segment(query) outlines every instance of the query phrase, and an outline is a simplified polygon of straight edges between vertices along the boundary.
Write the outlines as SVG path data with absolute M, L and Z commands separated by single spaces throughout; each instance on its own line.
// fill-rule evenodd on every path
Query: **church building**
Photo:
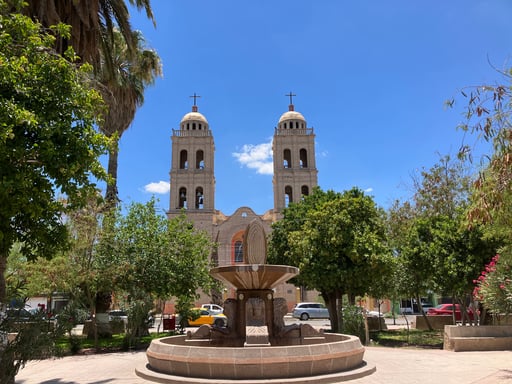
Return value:
M 196 228 L 207 231 L 218 246 L 210 257 L 215 267 L 243 263 L 244 234 L 249 224 L 254 220 L 258 220 L 268 237 L 271 231 L 271 224 L 282 217 L 282 211 L 291 202 L 299 201 L 301 196 L 308 195 L 317 184 L 317 172 L 315 154 L 315 136 L 313 128 L 308 128 L 304 116 L 295 110 L 292 99 L 294 95 L 290 93 L 290 104 L 287 111 L 281 115 L 274 130 L 272 149 L 273 153 L 273 184 L 274 206 L 262 215 L 258 215 L 249 207 L 243 206 L 237 209 L 232 215 L 228 216 L 215 208 L 215 187 L 214 140 L 213 133 L 205 116 L 198 111 L 195 93 L 192 111 L 184 115 L 180 123 L 179 129 L 172 129 L 172 155 L 170 175 L 170 207 L 167 213 L 169 219 L 180 215 L 183 209 Z M 284 284 L 276 288 L 276 296 L 285 298 L 291 308 L 298 301 L 316 301 L 316 297 L 307 298 L 307 292 L 301 292 L 291 284 Z M 226 298 L 234 296 L 234 289 L 226 286 L 218 296 L 202 295 L 200 304 L 215 301 L 221 304 Z

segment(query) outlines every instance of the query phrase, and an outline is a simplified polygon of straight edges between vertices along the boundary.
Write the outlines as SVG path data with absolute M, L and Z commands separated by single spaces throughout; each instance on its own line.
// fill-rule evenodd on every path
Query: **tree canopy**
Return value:
M 503 242 L 498 255 L 483 268 L 476 284 L 475 297 L 489 307 L 495 313 L 511 313 L 512 297 L 510 293 L 512 282 L 512 274 L 510 270 L 512 263 L 511 209 L 512 161 L 512 131 L 511 127 L 512 105 L 512 89 L 511 84 L 512 68 L 497 72 L 501 77 L 495 84 L 483 84 L 463 89 L 461 93 L 465 100 L 465 119 L 459 127 L 470 137 L 476 136 L 475 144 L 463 144 L 458 155 L 473 162 L 479 162 L 480 168 L 478 176 L 474 179 L 471 200 L 471 207 L 468 214 L 469 226 L 486 224 L 485 229 L 486 234 L 499 237 Z M 483 145 L 490 145 L 490 149 L 484 149 L 483 155 L 478 154 Z M 450 100 L 447 105 L 454 106 L 454 100 Z
M 103 225 L 102 234 L 95 252 L 103 271 L 112 270 L 112 284 L 111 289 L 118 297 L 125 297 L 124 304 L 132 309 L 132 314 L 137 313 L 143 320 L 143 315 L 147 316 L 148 310 L 153 308 L 155 300 L 176 297 L 178 302 L 177 307 L 185 309 L 196 299 L 199 290 L 207 291 L 213 286 L 213 280 L 209 274 L 210 265 L 209 258 L 213 245 L 209 237 L 206 233 L 196 231 L 184 214 L 170 220 L 156 211 L 156 201 L 152 199 L 146 203 L 131 203 L 124 215 L 118 208 L 111 222 Z M 135 327 L 142 324 L 134 324 Z
M 104 45 L 108 45 L 109 49 L 102 52 L 101 59 L 96 70 L 96 77 L 101 86 L 98 87 L 107 105 L 100 128 L 107 136 L 120 140 L 123 134 L 130 126 L 135 116 L 136 110 L 144 103 L 144 92 L 146 87 L 153 84 L 156 77 L 162 74 L 160 58 L 155 51 L 146 47 L 144 38 L 139 31 L 132 32 L 132 39 L 135 44 L 131 49 L 119 31 L 115 29 L 109 39 L 104 41 Z M 118 145 L 112 147 L 109 154 L 108 171 L 111 181 L 107 186 L 105 197 L 110 204 L 115 205 L 118 200 L 117 191 Z
M 475 225 L 470 229 L 467 224 L 466 213 L 469 206 L 470 181 L 461 162 L 452 160 L 447 156 L 428 170 L 422 170 L 420 178 L 415 179 L 415 191 L 412 201 L 401 204 L 396 202 L 389 211 L 389 240 L 397 257 L 400 272 L 397 276 L 399 282 L 400 294 L 406 297 L 415 297 L 421 306 L 420 298 L 434 293 L 449 297 L 465 306 L 471 297 L 473 281 L 485 264 L 492 257 L 498 246 L 497 239 L 485 235 L 481 226 Z
M 100 59 L 100 52 L 102 51 L 107 54 L 111 47 L 104 42 L 111 39 L 115 29 L 119 29 L 130 51 L 134 53 L 137 43 L 133 37 L 127 0 L 83 0 L 70 2 L 66 0 L 30 0 L 22 10 L 25 14 L 40 22 L 46 28 L 62 23 L 70 25 L 72 29 L 70 35 L 58 36 L 54 47 L 59 54 L 63 54 L 70 46 L 74 49 L 81 61 L 89 63 L 96 67 Z M 154 18 L 149 0 L 128 0 L 129 4 L 140 10 L 145 10 L 147 17 L 155 23 Z M 8 0 L 13 3 L 21 3 L 21 0 Z M 112 66 L 110 70 L 114 71 L 116 67 Z
M 269 262 L 296 266 L 300 268 L 300 274 L 297 279 L 297 283 L 319 291 L 329 308 L 332 328 L 336 332 L 342 325 L 339 320 L 342 296 L 347 293 L 352 297 L 370 293 L 373 279 L 384 273 L 387 268 L 386 258 L 389 254 L 386 246 L 383 213 L 376 205 L 371 197 L 367 196 L 357 187 L 339 194 L 331 191 L 323 192 L 317 187 L 310 196 L 305 196 L 303 201 L 289 206 L 283 213 L 283 219 L 274 224 L 270 243 Z
M 51 34 L 42 32 L 41 26 L 18 13 L 12 13 L 2 0 L 0 4 L 0 101 L 0 214 L 0 300 L 5 299 L 5 286 L 3 278 L 5 263 L 11 247 L 17 241 L 22 244 L 21 252 L 29 258 L 54 256 L 58 247 L 66 243 L 67 235 L 62 217 L 67 211 L 83 204 L 88 195 L 97 191 L 95 181 L 105 179 L 106 175 L 98 157 L 107 152 L 108 140 L 95 130 L 98 114 L 102 104 L 100 95 L 92 89 L 90 82 L 90 67 L 86 65 L 78 67 L 73 63 L 73 53 L 69 50 L 67 59 L 54 53 L 53 48 L 56 34 L 69 35 L 69 29 L 62 26 L 55 27 Z

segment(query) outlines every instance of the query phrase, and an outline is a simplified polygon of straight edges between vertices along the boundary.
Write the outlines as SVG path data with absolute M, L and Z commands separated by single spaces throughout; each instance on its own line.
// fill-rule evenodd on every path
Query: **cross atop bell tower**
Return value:
M 295 93 L 294 95 L 291 91 L 290 93 L 285 95 L 286 97 L 287 95 L 290 99 L 289 110 L 292 111 L 294 110 L 293 101 L 293 97 L 297 95 Z
M 196 95 L 195 91 L 194 94 L 191 96 L 188 97 L 195 99 L 194 100 L 192 108 L 193 113 L 194 112 L 198 112 L 198 109 L 196 103 L 196 99 L 201 97 L 200 95 Z

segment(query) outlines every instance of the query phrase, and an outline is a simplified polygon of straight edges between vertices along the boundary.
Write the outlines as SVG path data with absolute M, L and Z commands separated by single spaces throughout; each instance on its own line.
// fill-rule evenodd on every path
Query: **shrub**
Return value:
M 342 333 L 356 336 L 360 338 L 362 344 L 366 344 L 366 334 L 365 330 L 364 317 L 360 307 L 350 305 L 343 308 L 343 326 Z

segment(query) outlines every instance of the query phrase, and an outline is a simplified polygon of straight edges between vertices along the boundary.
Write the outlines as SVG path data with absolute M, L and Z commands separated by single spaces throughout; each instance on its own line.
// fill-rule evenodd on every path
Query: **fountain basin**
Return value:
M 299 269 L 291 266 L 260 264 L 235 264 L 237 265 L 220 266 L 210 270 L 211 276 L 232 286 L 238 289 L 252 290 L 253 289 L 271 289 L 295 276 L 299 273 Z
M 324 383 L 337 382 L 364 376 L 375 372 L 375 366 L 369 366 L 363 361 L 364 349 L 357 337 L 348 335 L 334 334 L 325 334 L 325 341 L 320 343 L 286 346 L 242 347 L 238 348 L 226 347 L 212 347 L 206 342 L 203 346 L 191 345 L 185 336 L 174 336 L 153 340 L 147 351 L 148 365 L 142 370 L 137 370 L 137 374 L 145 379 L 168 383 L 189 382 L 199 383 L 218 382 L 234 382 L 242 380 L 246 381 L 271 380 L 267 382 L 280 382 L 309 383 L 320 382 Z M 167 381 L 155 380 L 155 377 L 163 378 Z

